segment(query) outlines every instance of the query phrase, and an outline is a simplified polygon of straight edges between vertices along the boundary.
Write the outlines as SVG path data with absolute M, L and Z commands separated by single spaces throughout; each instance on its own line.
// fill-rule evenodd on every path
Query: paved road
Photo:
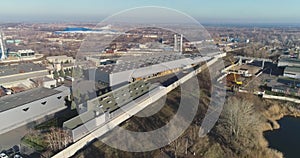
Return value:
M 22 137 L 23 137 L 27 134 L 29 130 L 27 126 L 23 126 L 21 127 L 20 127 L 11 131 L 0 135 L 0 150 L 8 149 L 15 145 L 19 145 Z

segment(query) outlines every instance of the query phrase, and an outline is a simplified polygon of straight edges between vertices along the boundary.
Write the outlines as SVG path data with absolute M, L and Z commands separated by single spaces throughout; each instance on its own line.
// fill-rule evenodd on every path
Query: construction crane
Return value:
M 237 81 L 236 74 L 237 73 L 233 73 L 234 79 L 235 84 L 238 85 L 242 85 L 244 83 L 241 81 Z M 230 59 L 229 59 L 232 65 L 234 65 L 234 62 Z

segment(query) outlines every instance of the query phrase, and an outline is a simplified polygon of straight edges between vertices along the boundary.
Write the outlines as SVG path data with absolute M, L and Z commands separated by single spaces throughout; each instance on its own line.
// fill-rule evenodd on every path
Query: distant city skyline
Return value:
M 295 23 L 300 23 L 300 2 L 296 0 L 278 1 L 280 0 L 253 0 L 249 1 L 231 0 L 224 1 L 218 0 L 213 1 L 205 0 L 192 0 L 188 1 L 176 0 L 113 0 L 102 1 L 96 0 L 50 0 L 25 0 L 7 0 L 5 1 L 1 1 L 0 18 L 0 22 L 4 23 L 7 22 L 62 22 L 66 21 L 71 22 L 82 21 L 99 22 L 106 17 L 119 12 L 123 10 L 137 7 L 150 6 L 155 6 L 171 8 L 188 14 L 202 23 Z M 152 13 L 154 14 L 159 15 L 159 13 Z

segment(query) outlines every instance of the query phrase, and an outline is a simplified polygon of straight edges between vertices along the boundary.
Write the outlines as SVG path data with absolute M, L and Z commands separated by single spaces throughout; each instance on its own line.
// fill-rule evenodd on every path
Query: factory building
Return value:
M 272 92 L 281 93 L 288 95 L 296 96 L 300 96 L 300 89 L 298 88 L 292 88 L 289 86 L 283 85 L 279 85 L 277 86 L 273 86 L 272 88 Z
M 199 54 L 187 54 L 183 55 L 179 53 L 168 53 L 170 54 L 158 55 L 149 57 L 137 58 L 137 57 L 133 60 L 129 59 L 125 61 L 117 61 L 117 63 L 98 67 L 94 69 L 90 69 L 85 72 L 85 76 L 91 79 L 109 84 L 110 88 L 118 85 L 123 85 L 133 81 L 140 80 L 159 75 L 168 73 L 189 67 L 194 64 L 198 64 L 206 61 L 210 59 L 210 57 L 203 57 Z
M 48 62 L 49 61 L 51 63 L 74 63 L 74 59 L 71 57 L 65 56 L 67 55 L 63 55 L 61 56 L 51 56 L 46 58 Z
M 69 131 L 72 138 L 74 142 L 80 139 L 90 132 L 96 129 L 101 125 L 105 123 L 115 116 L 117 116 L 123 112 L 124 112 L 124 109 L 129 108 L 135 105 L 131 102 L 134 100 L 142 99 L 142 95 L 150 92 L 148 91 L 154 91 L 159 87 L 151 86 L 150 87 L 150 83 L 142 81 L 138 81 L 127 85 L 108 93 L 88 101 L 86 105 L 79 105 L 78 110 L 83 112 L 80 115 L 69 120 L 63 123 L 63 127 Z M 147 95 L 143 97 L 151 97 Z
M 33 50 L 29 49 L 27 50 L 18 50 L 18 52 L 16 52 L 16 55 L 19 57 L 35 57 L 35 52 Z
M 65 97 L 68 97 L 70 94 L 70 88 L 62 86 L 55 89 L 50 89 L 42 87 L 33 89 L 15 94 L 1 97 L 0 100 L 0 117 L 1 123 L 0 130 L 0 134 L 5 133 L 12 130 L 38 120 L 48 118 L 48 119 L 56 113 L 67 108 L 65 105 Z
M 285 66 L 292 67 L 300 67 L 300 59 L 292 58 L 281 58 L 278 63 L 278 67 L 287 67 Z
M 296 79 L 300 79 L 300 67 L 286 67 L 284 71 L 284 75 L 283 76 L 292 78 Z
M 29 80 L 31 81 L 36 85 L 34 86 L 39 87 L 41 86 L 47 88 L 52 88 L 57 87 L 57 81 L 54 79 L 47 77 L 36 77 L 38 78 L 33 78 Z
M 39 64 L 28 63 L 24 63 L 22 64 L 11 65 L 5 66 L 0 66 L 0 85 L 4 85 L 9 84 L 14 82 L 18 82 L 23 80 L 27 80 L 31 78 L 38 77 L 43 77 L 49 75 L 49 71 L 43 66 Z
M 106 65 L 113 64 L 117 62 L 115 60 L 107 59 L 102 59 L 98 57 L 94 56 L 92 57 L 86 57 L 87 62 L 88 61 L 92 61 L 95 65 L 95 66 Z

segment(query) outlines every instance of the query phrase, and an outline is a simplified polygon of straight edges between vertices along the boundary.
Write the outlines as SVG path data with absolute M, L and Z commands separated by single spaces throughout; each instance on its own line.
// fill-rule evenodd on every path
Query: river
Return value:
M 264 137 L 268 140 L 270 148 L 276 149 L 277 150 L 283 153 L 285 158 L 299 158 L 300 156 L 300 118 L 290 117 L 285 117 L 277 122 L 280 124 L 280 129 L 277 130 L 264 132 Z

